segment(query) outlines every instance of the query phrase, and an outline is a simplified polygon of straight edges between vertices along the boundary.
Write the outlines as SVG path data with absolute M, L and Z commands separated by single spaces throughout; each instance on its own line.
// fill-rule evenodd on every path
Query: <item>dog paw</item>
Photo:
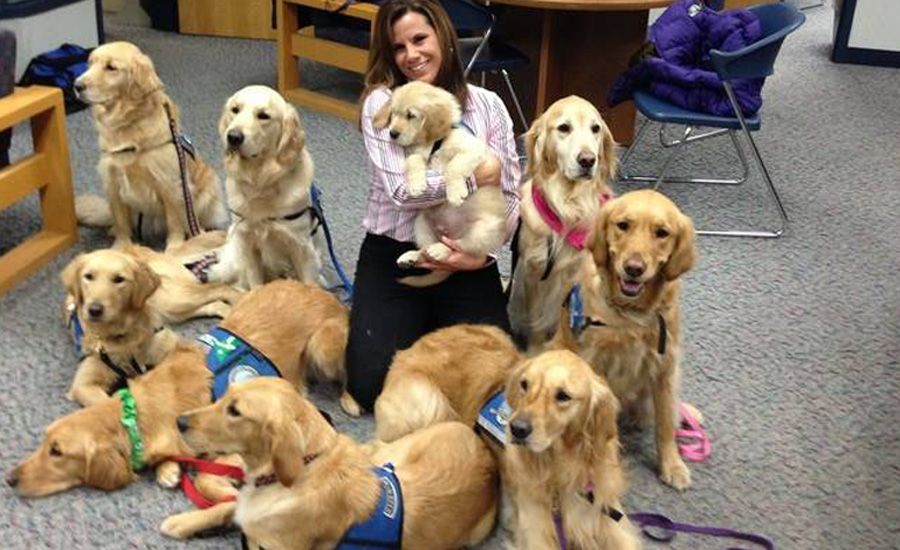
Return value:
M 193 522 L 191 520 L 192 512 L 184 512 L 186 513 L 177 514 L 170 516 L 164 520 L 160 526 L 160 531 L 165 535 L 171 538 L 178 539 L 186 539 L 190 537 L 194 534 Z
M 426 249 L 427 255 L 434 260 L 440 262 L 445 262 L 449 257 L 453 250 L 444 244 L 439 242 L 429 245 Z
M 427 185 L 427 180 L 424 176 L 420 178 L 418 177 L 407 177 L 407 190 L 408 194 L 412 197 L 416 197 L 421 195 L 425 192 Z
M 360 406 L 350 394 L 346 391 L 344 391 L 340 398 L 340 406 L 345 413 L 352 417 L 360 417 L 362 410 Z
M 663 461 L 660 466 L 660 479 L 666 484 L 680 491 L 686 490 L 691 484 L 691 474 L 689 469 L 680 457 L 677 456 L 672 459 Z
M 448 182 L 446 185 L 446 198 L 449 203 L 454 206 L 461 206 L 468 195 L 469 192 L 464 179 L 458 181 L 454 180 L 453 182 Z
M 407 252 L 403 254 L 398 258 L 396 262 L 399 268 L 408 269 L 415 267 L 419 260 L 419 254 L 418 250 L 413 250 Z
M 156 471 L 156 480 L 159 485 L 165 488 L 174 488 L 179 484 L 181 471 L 178 463 L 171 461 L 166 461 L 157 466 Z

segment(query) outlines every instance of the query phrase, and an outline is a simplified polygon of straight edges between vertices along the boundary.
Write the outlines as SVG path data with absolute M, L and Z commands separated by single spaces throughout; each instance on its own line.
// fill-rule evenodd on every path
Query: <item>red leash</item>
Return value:
M 170 459 L 182 465 L 183 469 L 180 485 L 184 493 L 198 508 L 205 509 L 223 502 L 232 502 L 236 500 L 236 496 L 230 496 L 218 501 L 209 501 L 197 490 L 189 471 L 227 477 L 240 481 L 244 480 L 244 471 L 239 467 L 186 456 L 177 456 Z

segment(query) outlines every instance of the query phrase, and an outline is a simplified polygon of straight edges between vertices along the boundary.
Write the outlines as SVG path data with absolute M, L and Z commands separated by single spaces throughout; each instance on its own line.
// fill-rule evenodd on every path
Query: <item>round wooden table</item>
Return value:
M 510 74 L 529 120 L 542 112 L 555 100 L 571 94 L 582 96 L 598 106 L 619 143 L 630 144 L 633 139 L 635 111 L 631 101 L 611 109 L 606 106 L 606 95 L 615 80 L 627 67 L 630 57 L 640 49 L 646 38 L 649 9 L 668 6 L 673 0 L 491 0 L 499 16 L 495 36 L 523 51 L 531 60 L 530 66 Z M 504 95 L 506 90 L 499 79 L 492 79 L 489 87 Z

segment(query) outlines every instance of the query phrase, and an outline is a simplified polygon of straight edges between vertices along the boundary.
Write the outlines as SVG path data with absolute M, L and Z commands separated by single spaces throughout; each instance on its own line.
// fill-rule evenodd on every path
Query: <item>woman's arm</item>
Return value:
M 387 129 L 377 130 L 373 127 L 372 120 L 375 114 L 390 98 L 390 94 L 384 87 L 373 91 L 364 101 L 361 122 L 364 143 L 376 175 L 388 195 L 395 204 L 402 209 L 421 209 L 443 203 L 446 195 L 443 174 L 429 169 L 427 176 L 427 185 L 425 191 L 420 195 L 412 198 L 407 191 L 405 169 L 405 155 L 402 147 L 391 140 Z

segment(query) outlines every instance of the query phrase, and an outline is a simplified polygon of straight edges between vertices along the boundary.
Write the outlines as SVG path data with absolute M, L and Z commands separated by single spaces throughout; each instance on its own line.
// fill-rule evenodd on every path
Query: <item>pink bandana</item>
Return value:
M 532 185 L 532 200 L 541 217 L 550 228 L 557 234 L 563 235 L 564 229 L 562 221 L 556 213 L 551 209 L 543 195 L 537 186 Z M 569 245 L 578 250 L 584 250 L 590 228 L 580 227 L 571 230 L 564 234 L 564 239 Z M 601 193 L 599 196 L 599 202 L 602 205 L 613 197 L 610 193 Z

